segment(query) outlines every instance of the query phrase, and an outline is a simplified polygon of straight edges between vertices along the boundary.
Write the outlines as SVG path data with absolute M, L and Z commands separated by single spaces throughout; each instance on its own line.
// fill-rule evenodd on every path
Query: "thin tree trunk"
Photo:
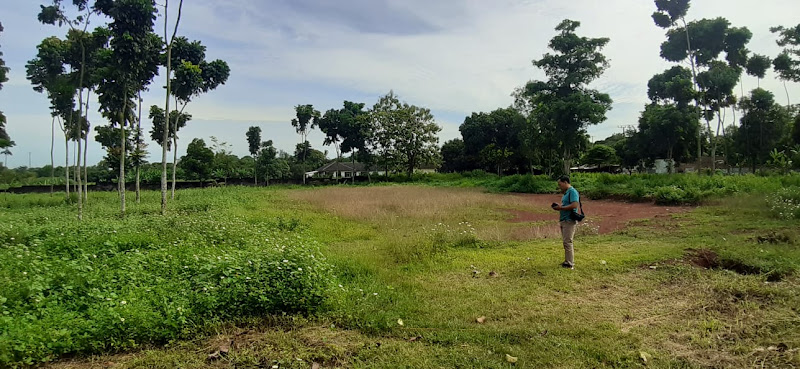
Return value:
M 693 79 L 693 90 L 697 92 L 697 76 L 694 55 L 691 45 L 691 41 L 687 23 L 686 24 L 685 18 L 680 18 L 683 23 L 686 36 L 687 46 L 687 53 L 690 61 Z M 702 130 L 699 130 L 697 140 L 697 152 L 698 164 L 702 154 L 702 147 L 701 143 L 702 139 Z M 697 100 L 695 97 L 695 107 L 700 107 Z
M 177 20 L 173 32 L 172 38 L 168 40 L 168 7 L 169 1 L 165 0 L 164 32 L 167 54 L 166 81 L 166 92 L 164 130 L 162 144 L 162 167 L 161 190 L 161 214 L 166 215 L 167 193 L 167 147 L 169 139 L 169 118 L 170 114 L 169 105 L 169 100 L 171 93 L 171 57 L 172 45 L 176 35 L 180 23 L 183 0 L 180 0 Z
M 120 159 L 119 182 L 121 208 L 120 216 L 124 219 L 126 210 L 125 189 L 126 191 L 125 184 L 126 183 L 125 176 L 125 167 L 126 145 L 126 132 L 125 128 L 127 108 L 127 96 L 124 96 L 125 100 L 123 104 L 123 110 L 119 113 L 121 132 L 121 148 Z
M 55 116 L 53 116 L 51 124 L 51 148 L 50 152 L 51 160 L 51 173 L 50 182 L 51 180 L 50 189 L 50 195 L 52 196 L 54 192 L 55 171 L 54 162 L 54 146 L 55 124 Z
M 79 173 L 79 169 L 75 167 L 77 167 L 79 163 L 78 156 L 76 156 L 77 152 L 77 142 L 73 140 L 73 159 L 72 163 L 73 167 L 73 193 L 77 193 L 77 184 L 76 180 L 77 180 Z
M 784 79 L 783 84 L 785 91 L 787 99 L 787 108 L 790 108 L 791 106 L 790 96 L 788 90 L 787 85 L 785 80 Z
M 76 140 L 77 142 L 77 153 L 76 168 L 77 172 L 76 177 L 77 183 L 78 219 L 83 220 L 83 186 L 81 172 L 81 167 L 80 163 L 82 151 L 82 143 L 81 141 L 83 133 L 83 119 L 81 119 L 83 106 L 83 90 L 82 86 L 84 69 L 82 64 L 81 71 L 81 88 L 79 92 L 79 113 L 78 130 L 79 134 Z
M 88 141 L 88 137 L 90 130 L 90 125 L 87 125 L 87 133 L 84 139 L 83 162 L 84 186 L 84 205 L 88 205 L 88 172 L 87 167 L 88 169 L 87 163 Z M 88 113 L 88 106 L 87 111 Z
M 177 160 L 177 130 L 173 136 L 173 152 L 172 179 L 171 194 L 171 198 L 173 201 L 175 196 L 176 182 Z
M 88 121 L 88 115 L 91 90 L 90 88 L 87 92 L 86 110 L 87 122 L 87 128 L 86 135 L 84 138 L 84 155 L 83 159 L 84 173 L 84 205 L 88 204 L 88 168 L 87 164 L 88 142 L 89 133 L 91 130 L 91 125 Z
M 142 105 L 141 90 L 138 94 L 138 115 L 137 119 L 136 142 L 136 152 L 138 156 L 141 152 L 141 127 Z M 135 200 L 138 205 L 140 202 L 140 166 L 141 158 L 137 158 L 136 167 Z
M 65 178 L 66 184 L 65 182 L 66 199 L 69 200 L 69 195 L 70 191 L 69 186 L 69 148 L 68 143 L 69 145 L 69 136 L 68 131 L 65 126 L 62 125 L 62 131 L 65 136 Z

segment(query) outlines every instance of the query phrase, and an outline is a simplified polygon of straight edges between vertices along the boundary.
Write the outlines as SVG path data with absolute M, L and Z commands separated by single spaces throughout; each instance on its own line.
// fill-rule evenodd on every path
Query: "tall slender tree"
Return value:
M 576 35 L 576 31 L 580 26 L 580 22 L 565 19 L 555 28 L 559 33 L 549 42 L 549 47 L 554 53 L 545 54 L 542 59 L 534 61 L 535 66 L 545 71 L 548 81 L 529 81 L 524 90 L 524 96 L 529 100 L 533 110 L 531 116 L 541 124 L 552 127 L 561 152 L 564 173 L 569 173 L 572 158 L 581 147 L 581 137 L 585 136 L 587 125 L 599 124 L 606 119 L 606 112 L 611 109 L 612 100 L 609 95 L 587 87 L 590 83 L 600 77 L 610 64 L 601 52 L 608 42 L 609 38 L 589 38 Z
M 167 195 L 167 147 L 164 143 L 168 142 L 170 129 L 170 121 L 169 117 L 170 113 L 170 101 L 172 93 L 171 87 L 172 69 L 172 50 L 179 26 L 181 20 L 183 0 L 179 0 L 178 13 L 171 37 L 169 35 L 169 0 L 165 0 L 164 11 L 164 37 L 163 41 L 166 46 L 165 54 L 166 80 L 166 90 L 163 126 L 162 129 L 162 163 L 161 186 L 161 215 L 166 215 Z
M 791 100 L 786 82 L 800 82 L 800 24 L 793 27 L 776 26 L 771 28 L 771 32 L 778 35 L 777 44 L 785 49 L 773 60 L 773 66 L 779 77 L 783 82 L 787 100 L 787 107 L 791 106 Z
M 251 126 L 246 133 L 248 144 L 248 149 L 256 164 L 254 167 L 254 183 L 257 187 L 258 183 L 258 154 L 260 149 L 261 141 L 261 128 L 257 126 Z
M 682 33 L 685 37 L 686 45 L 686 51 L 691 68 L 693 85 L 696 90 L 697 82 L 697 69 L 695 64 L 694 51 L 691 40 L 690 30 L 687 24 L 686 17 L 690 8 L 690 0 L 655 0 L 657 11 L 652 14 L 652 18 L 658 27 L 669 30 L 668 35 L 672 34 L 676 37 Z M 702 139 L 700 133 L 701 129 L 697 129 L 697 154 L 698 160 L 702 155 Z M 699 102 L 695 101 L 695 105 L 699 107 Z
M 181 106 L 179 112 L 182 113 L 190 101 L 199 95 L 213 90 L 226 82 L 230 74 L 230 69 L 227 63 L 221 60 L 215 60 L 208 63 L 205 59 L 206 48 L 198 41 L 189 42 L 185 37 L 177 37 L 171 55 L 174 71 L 174 77 L 171 82 L 172 90 L 177 105 Z M 177 154 L 177 149 L 173 154 L 172 198 L 174 198 L 176 182 Z M 172 137 L 173 141 L 173 146 L 177 148 L 178 133 L 178 127 L 175 127 L 176 122 L 172 122 L 175 133 Z
M 65 197 L 69 199 L 69 132 L 75 110 L 75 95 L 76 87 L 73 82 L 72 76 L 67 72 L 65 59 L 69 47 L 67 41 L 54 37 L 45 38 L 37 47 L 37 56 L 26 64 L 27 79 L 31 81 L 34 91 L 44 93 L 45 91 L 50 102 L 51 113 L 54 119 L 53 123 L 58 122 L 65 136 Z
M 724 18 L 713 18 L 689 22 L 686 26 L 667 31 L 667 39 L 661 46 L 661 57 L 672 62 L 680 62 L 691 59 L 699 71 L 695 77 L 698 90 L 698 104 L 702 107 L 711 148 L 712 170 L 716 170 L 716 161 L 717 137 L 724 128 L 723 110 L 734 105 L 736 101 L 733 89 L 737 83 L 746 64 L 749 51 L 746 47 L 753 34 L 746 28 L 731 27 L 730 22 Z M 684 35 L 687 30 L 692 35 L 691 49 L 684 48 Z M 717 116 L 717 130 L 711 128 L 711 121 Z M 735 84 L 730 87 L 730 81 Z
M 126 152 L 126 128 L 133 120 L 133 97 L 151 82 L 158 69 L 160 51 L 162 47 L 162 41 L 153 31 L 156 14 L 155 3 L 151 0 L 107 0 L 95 3 L 97 10 L 111 19 L 109 26 L 111 37 L 109 51 L 104 59 L 104 69 L 98 89 L 98 95 L 102 114 L 114 125 L 118 125 L 121 129 L 122 153 Z M 120 214 L 123 218 L 126 212 L 125 189 L 125 155 L 121 155 L 119 168 L 120 198 Z
M 38 18 L 43 24 L 57 25 L 61 26 L 65 24 L 69 26 L 67 39 L 70 43 L 70 49 L 66 56 L 66 62 L 70 65 L 73 72 L 78 74 L 76 88 L 78 96 L 78 106 L 77 117 L 70 116 L 66 123 L 68 130 L 74 130 L 73 137 L 77 145 L 77 159 L 75 165 L 75 175 L 77 195 L 78 218 L 82 220 L 83 212 L 84 188 L 82 182 L 82 170 L 80 160 L 83 150 L 88 149 L 88 145 L 84 146 L 83 142 L 88 138 L 88 110 L 83 108 L 88 105 L 88 93 L 87 97 L 87 105 L 84 105 L 84 90 L 91 90 L 91 84 L 87 84 L 87 75 L 92 72 L 87 64 L 93 64 L 94 54 L 102 44 L 98 44 L 96 36 L 87 32 L 90 22 L 90 17 L 96 13 L 95 7 L 90 7 L 87 0 L 76 0 L 72 1 L 79 15 L 73 18 L 68 17 L 66 12 L 62 5 L 62 0 L 52 0 L 49 6 L 42 6 Z
M 313 130 L 317 125 L 317 122 L 320 118 L 320 112 L 314 108 L 310 103 L 305 105 L 297 105 L 295 108 L 296 114 L 296 118 L 292 119 L 291 123 L 301 138 L 301 144 L 309 146 L 307 136 L 308 138 L 309 131 Z M 302 165 L 305 166 L 306 162 L 306 150 L 303 150 L 301 160 Z M 303 173 L 303 184 L 306 184 L 306 177 Z M 308 168 L 304 167 L 304 171 Z
M 6 126 L 7 120 L 5 115 L 0 110 L 0 149 L 6 149 L 15 145 L 6 131 Z M 2 84 L 8 81 L 7 73 L 11 70 L 6 66 L 4 61 L 2 58 L 3 54 L 0 51 L 0 90 L 2 90 Z M 1 22 L 0 25 L 0 33 L 4 32 L 3 31 L 3 27 Z

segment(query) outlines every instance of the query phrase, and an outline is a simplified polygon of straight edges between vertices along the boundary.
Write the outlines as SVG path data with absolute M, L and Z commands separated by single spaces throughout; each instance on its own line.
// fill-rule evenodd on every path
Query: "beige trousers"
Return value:
M 577 222 L 573 220 L 567 221 L 560 221 L 560 226 L 562 235 L 562 239 L 565 252 L 565 263 L 571 266 L 574 266 L 574 251 L 573 240 L 576 230 L 577 226 Z

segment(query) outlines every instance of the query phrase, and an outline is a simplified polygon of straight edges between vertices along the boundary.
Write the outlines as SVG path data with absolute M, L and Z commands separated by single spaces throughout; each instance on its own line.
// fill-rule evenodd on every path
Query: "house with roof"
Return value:
M 307 178 L 328 178 L 337 179 L 350 178 L 362 176 L 366 176 L 368 172 L 365 165 L 359 162 L 342 162 L 332 161 L 313 171 L 307 172 L 305 174 Z M 383 175 L 382 171 L 371 170 L 369 173 Z

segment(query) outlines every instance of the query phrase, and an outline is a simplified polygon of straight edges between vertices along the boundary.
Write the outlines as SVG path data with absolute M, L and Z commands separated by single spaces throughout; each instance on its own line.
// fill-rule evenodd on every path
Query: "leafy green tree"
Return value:
M 731 27 L 730 22 L 724 18 L 713 18 L 689 22 L 683 27 L 674 28 L 667 32 L 667 39 L 661 46 L 661 56 L 666 60 L 673 62 L 681 62 L 689 59 L 701 72 L 696 74 L 699 104 L 703 107 L 707 130 L 711 132 L 710 139 L 712 162 L 712 170 L 715 170 L 717 144 L 716 139 L 724 125 L 722 118 L 722 110 L 735 104 L 733 89 L 738 83 L 742 70 L 746 66 L 748 50 L 746 46 L 753 34 L 746 28 Z M 685 47 L 685 35 L 688 31 L 691 36 L 691 47 Z M 717 130 L 711 129 L 711 120 L 717 115 Z M 724 61 L 720 59 L 724 52 L 725 56 Z
M 211 136 L 210 139 L 212 143 L 211 149 L 214 153 L 214 159 L 212 165 L 212 175 L 216 178 L 222 178 L 227 183 L 228 178 L 234 176 L 238 162 L 238 157 L 232 154 L 230 149 L 232 145 L 226 142 L 219 140 L 216 136 Z
M 132 163 L 134 162 L 131 158 L 132 148 L 134 147 L 131 135 L 131 131 L 127 130 L 124 132 L 127 141 L 124 146 L 120 139 L 123 133 L 121 128 L 108 125 L 110 126 L 99 126 L 95 127 L 95 141 L 101 144 L 106 150 L 106 154 L 103 160 L 105 166 L 103 170 L 118 170 L 122 162 L 128 167 L 125 169 L 132 169 Z M 123 147 L 124 147 L 126 160 L 122 160 Z
M 758 86 L 760 89 L 760 80 L 766 76 L 766 72 L 768 71 L 772 64 L 772 60 L 770 57 L 763 55 L 755 54 L 750 57 L 747 62 L 746 67 L 746 73 L 751 76 L 756 77 L 758 82 Z
M 666 158 L 672 166 L 677 161 L 685 161 L 691 157 L 689 153 L 692 144 L 699 133 L 699 111 L 692 103 L 695 99 L 696 93 L 693 87 L 692 76 L 688 69 L 676 66 L 660 74 L 655 75 L 648 83 L 648 95 L 652 102 L 645 107 L 640 118 L 638 134 L 640 138 L 652 142 L 647 157 L 657 157 Z
M 340 132 L 342 139 L 340 147 L 342 153 L 350 153 L 353 165 L 355 168 L 356 157 L 367 158 L 368 161 L 369 151 L 369 143 L 373 135 L 372 127 L 367 112 L 363 110 L 365 104 L 345 101 L 343 109 L 340 110 L 338 115 Z M 354 171 L 352 178 L 354 183 L 356 175 Z
M 773 66 L 779 77 L 783 82 L 787 98 L 787 106 L 791 105 L 788 89 L 785 82 L 800 82 L 800 23 L 796 26 L 792 27 L 779 26 L 770 28 L 771 32 L 778 35 L 777 44 L 785 49 L 773 60 Z
M 308 143 L 307 138 L 309 131 L 315 128 L 320 117 L 320 112 L 314 109 L 312 104 L 307 104 L 305 105 L 297 105 L 295 108 L 296 114 L 296 118 L 292 119 L 291 123 L 301 138 L 301 143 Z M 301 163 L 305 164 L 305 158 L 306 151 L 302 151 L 302 155 L 299 159 Z M 305 185 L 305 175 L 303 175 L 303 182 Z
M 741 108 L 746 112 L 741 121 L 741 126 L 737 131 L 734 140 L 754 171 L 769 159 L 769 153 L 777 148 L 782 139 L 788 132 L 791 122 L 791 118 L 787 110 L 775 102 L 774 95 L 770 92 L 759 88 L 752 91 L 750 96 L 743 99 L 740 103 Z
M 249 152 L 253 157 L 257 161 L 261 143 L 261 128 L 256 126 L 251 126 L 246 133 L 248 144 L 248 148 Z M 257 179 L 258 177 L 258 168 L 256 164 L 253 172 L 255 185 L 259 184 L 258 183 Z
M 397 160 L 397 164 L 406 171 L 409 178 L 412 176 L 414 168 L 421 163 L 436 161 L 439 153 L 437 134 L 441 131 L 441 127 L 436 123 L 429 109 L 404 103 L 399 115 L 399 120 L 393 122 L 392 126 L 388 127 L 387 133 L 394 136 L 393 148 L 390 155 Z
M 150 84 L 158 69 L 160 52 L 163 44 L 161 40 L 153 31 L 156 11 L 154 2 L 145 0 L 103 0 L 95 2 L 95 8 L 102 14 L 110 18 L 109 28 L 110 32 L 110 48 L 103 56 L 103 68 L 101 80 L 97 89 L 101 112 L 110 123 L 121 128 L 121 142 L 125 153 L 126 136 L 126 127 L 132 123 L 133 96 Z M 126 205 L 125 196 L 125 156 L 122 154 L 120 166 L 120 213 L 124 218 Z
M 4 114 L 0 110 L 0 149 L 6 149 L 15 145 L 6 131 L 5 125 L 6 127 L 7 120 Z M 10 70 L 6 65 L 2 58 L 3 54 L 0 51 L 0 90 L 2 90 L 2 84 L 8 81 L 7 73 L 8 74 Z M 2 23 L 0 23 L 0 33 L 2 33 L 3 29 Z
M 74 98 L 76 87 L 73 83 L 73 77 L 67 73 L 65 65 L 68 46 L 67 42 L 54 36 L 44 39 L 37 47 L 37 56 L 26 64 L 27 78 L 33 86 L 34 91 L 41 93 L 46 93 L 50 103 L 51 114 L 53 118 L 53 126 L 57 119 L 65 136 L 65 189 L 67 198 L 69 198 L 69 136 L 68 132 L 71 125 L 71 120 L 75 110 L 75 102 Z M 50 133 L 55 133 L 53 128 Z
M 149 116 L 153 124 L 150 131 L 150 138 L 160 146 L 164 144 L 163 135 L 165 113 L 159 106 L 154 105 L 150 107 Z M 168 138 L 166 142 L 167 150 L 171 152 L 173 145 L 172 138 L 176 133 L 175 128 L 183 128 L 192 119 L 192 115 L 187 113 L 182 113 L 177 110 L 173 110 L 170 114 L 169 121 L 177 123 L 173 125 L 169 125 L 169 132 L 167 136 Z
M 88 32 L 91 17 L 98 12 L 96 7 L 89 6 L 89 0 L 73 0 L 72 3 L 78 15 L 73 18 L 68 17 L 70 12 L 62 7 L 62 0 L 52 0 L 50 5 L 42 6 L 38 18 L 41 23 L 61 26 L 66 25 L 70 28 L 67 35 L 69 46 L 65 59 L 65 63 L 70 65 L 72 74 L 78 74 L 72 82 L 76 84 L 76 88 L 78 95 L 78 108 L 77 115 L 73 114 L 66 122 L 67 129 L 75 132 L 72 136 L 77 144 L 77 155 L 78 161 L 83 157 L 85 172 L 90 125 L 82 123 L 88 123 L 88 106 L 89 96 L 96 83 L 94 76 L 97 65 L 97 52 L 104 47 L 108 39 L 107 33 L 104 28 L 98 28 L 92 33 Z M 80 164 L 76 163 L 76 175 L 78 194 L 78 218 L 82 220 L 84 193 L 88 202 L 88 184 L 84 183 L 87 191 L 83 191 Z M 84 94 L 86 90 L 86 104 L 84 104 Z
M 466 147 L 464 141 L 461 139 L 455 139 L 445 142 L 442 146 L 440 155 L 442 159 L 442 163 L 439 169 L 442 172 L 448 173 L 455 172 L 463 172 L 474 169 L 471 162 L 466 154 Z
M 555 28 L 559 33 L 549 42 L 549 48 L 555 52 L 545 54 L 542 59 L 534 61 L 534 65 L 543 70 L 548 77 L 547 81 L 529 81 L 521 92 L 528 101 L 527 105 L 532 108 L 529 118 L 541 125 L 543 130 L 550 130 L 560 149 L 564 172 L 568 173 L 573 155 L 580 149 L 582 138 L 588 125 L 602 123 L 606 118 L 605 113 L 610 110 L 612 101 L 609 95 L 589 88 L 590 83 L 600 77 L 610 64 L 600 51 L 609 43 L 609 38 L 590 38 L 578 36 L 575 32 L 580 27 L 580 22 L 565 19 Z
M 164 61 L 164 65 L 166 69 L 166 86 L 165 107 L 163 111 L 164 117 L 162 124 L 161 133 L 162 133 L 160 142 L 169 142 L 170 138 L 169 133 L 171 131 L 169 127 L 171 119 L 170 100 L 172 93 L 172 70 L 173 60 L 172 53 L 181 19 L 183 0 L 179 0 L 178 13 L 171 37 L 169 35 L 169 0 L 164 0 L 164 36 L 163 43 L 165 44 Z M 161 214 L 166 215 L 167 193 L 167 156 L 168 146 L 161 144 L 162 148 L 161 194 Z M 177 134 L 177 123 L 174 133 Z M 179 113 L 175 118 L 177 119 L 180 115 Z
M 174 67 L 174 76 L 171 82 L 172 93 L 176 100 L 176 105 L 181 105 L 180 112 L 181 114 L 195 96 L 214 90 L 219 86 L 225 84 L 230 74 L 230 69 L 227 63 L 221 60 L 215 60 L 208 63 L 205 59 L 206 48 L 198 41 L 189 42 L 185 37 L 175 38 L 171 56 L 171 63 Z M 172 124 L 176 134 L 172 136 L 173 145 L 177 147 L 177 122 L 173 120 Z M 175 186 L 175 170 L 173 169 L 172 196 L 174 200 Z M 177 167 L 177 151 L 173 151 L 173 168 Z
M 263 173 L 266 184 L 269 185 L 270 178 L 276 178 L 280 173 L 281 166 L 277 161 L 278 150 L 273 145 L 272 139 L 261 143 L 258 155 L 256 161 L 257 172 Z
M 213 165 L 214 153 L 211 149 L 207 147 L 203 139 L 194 138 L 187 147 L 186 155 L 181 158 L 181 167 L 191 176 L 198 179 L 202 182 L 210 177 Z
M 589 149 L 583 157 L 582 162 L 588 165 L 603 166 L 613 165 L 619 163 L 620 160 L 616 153 L 615 149 L 609 146 L 598 144 Z
M 296 178 L 305 177 L 305 173 L 323 166 L 327 162 L 326 153 L 312 148 L 309 142 L 305 141 L 304 143 L 297 143 L 294 154 L 290 161 L 292 177 Z
M 386 175 L 397 166 L 398 158 L 396 158 L 394 129 L 402 118 L 403 106 L 398 97 L 392 90 L 389 93 L 380 97 L 378 102 L 369 110 L 369 117 L 371 121 L 373 135 L 370 151 L 374 153 L 377 159 L 378 166 L 384 169 Z
M 343 133 L 342 131 L 340 115 L 340 110 L 334 109 L 329 109 L 319 120 L 318 126 L 325 136 L 323 143 L 326 146 L 333 145 L 336 152 L 337 162 L 341 161 L 341 154 L 340 145 Z

